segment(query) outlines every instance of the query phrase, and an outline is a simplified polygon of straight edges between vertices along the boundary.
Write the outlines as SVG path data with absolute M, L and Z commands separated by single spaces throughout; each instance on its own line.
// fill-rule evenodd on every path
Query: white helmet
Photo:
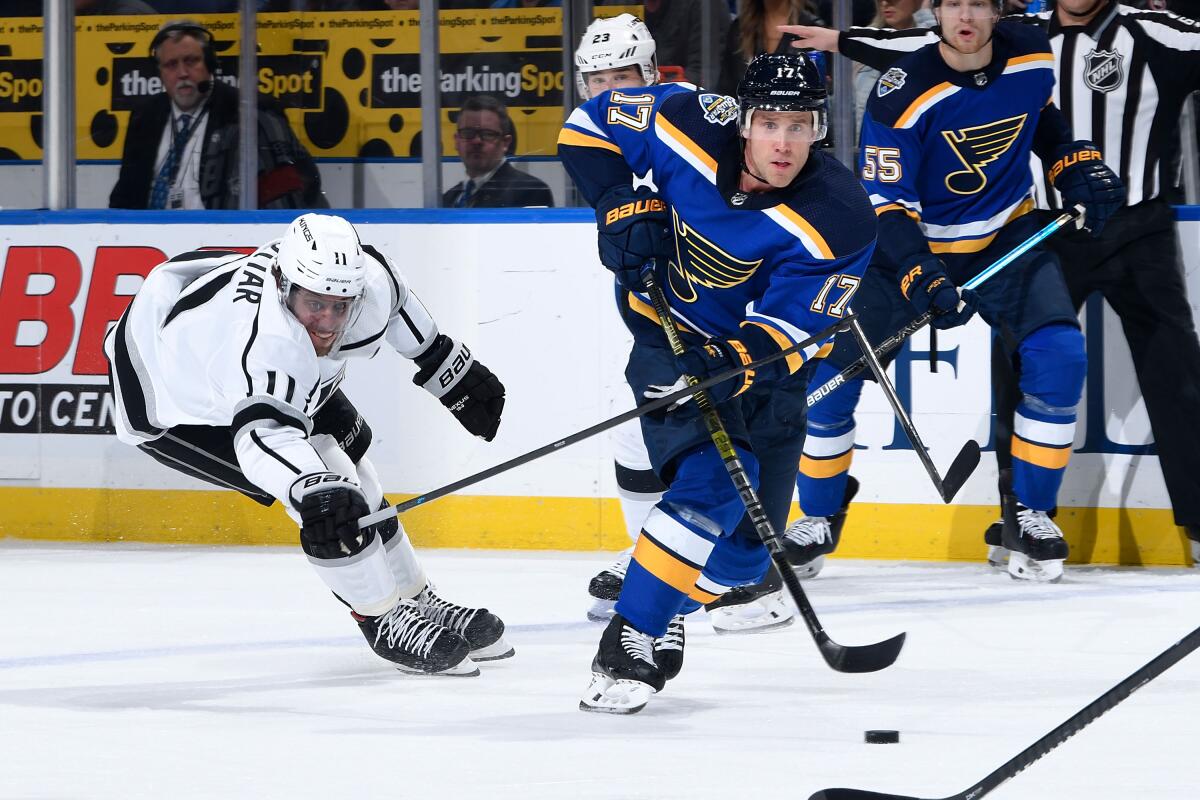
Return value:
M 644 22 L 632 14 L 624 13 L 613 17 L 594 20 L 587 28 L 575 53 L 576 77 L 577 86 L 581 97 L 591 99 L 586 84 L 586 73 L 634 65 L 639 66 L 646 85 L 652 85 L 658 82 L 658 70 L 655 56 L 656 44 Z
M 295 219 L 279 243 L 276 263 L 279 269 L 279 300 L 308 331 L 319 355 L 333 355 L 339 350 L 344 332 L 355 322 L 361 310 L 366 281 L 366 260 L 356 230 L 347 220 L 336 216 L 309 213 Z M 329 300 L 328 296 L 345 299 Z

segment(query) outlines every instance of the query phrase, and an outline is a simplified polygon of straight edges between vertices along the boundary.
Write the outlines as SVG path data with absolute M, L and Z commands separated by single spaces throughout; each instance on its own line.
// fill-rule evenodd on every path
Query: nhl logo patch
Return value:
M 726 125 L 736 119 L 738 109 L 736 101 L 732 98 L 724 95 L 708 92 L 699 94 L 698 101 L 704 113 L 704 118 L 710 123 L 722 125 Z
M 1124 56 L 1114 50 L 1110 51 L 1095 49 L 1084 56 L 1084 69 L 1083 76 L 1085 84 L 1092 90 L 1107 93 L 1114 91 L 1122 84 L 1124 78 L 1123 65 Z
M 893 67 L 888 70 L 879 78 L 876 87 L 877 96 L 881 98 L 892 92 L 897 90 L 903 87 L 907 76 L 906 72 L 902 69 Z

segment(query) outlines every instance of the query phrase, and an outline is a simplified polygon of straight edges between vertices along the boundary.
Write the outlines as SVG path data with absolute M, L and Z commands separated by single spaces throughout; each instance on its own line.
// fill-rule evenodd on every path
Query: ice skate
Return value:
M 1009 551 L 1008 572 L 1015 579 L 1043 582 L 1057 582 L 1062 578 L 1063 564 L 1069 553 L 1069 548 L 1061 531 L 1045 512 L 1033 510 L 1014 502 L 1006 505 L 1001 544 Z
M 685 640 L 684 615 L 677 615 L 670 621 L 665 635 L 654 640 L 654 658 L 657 665 L 662 671 L 665 681 L 673 680 L 680 673 L 683 663 Z
M 503 637 L 505 625 L 497 616 L 482 608 L 476 609 L 460 606 L 436 596 L 428 585 L 416 598 L 421 614 L 427 619 L 452 631 L 465 639 L 470 648 L 469 655 L 472 661 L 492 661 L 512 657 L 516 652 Z
M 985 531 L 984 539 L 988 549 L 987 560 L 989 565 L 1000 570 L 1006 570 L 1009 562 L 1010 553 L 1003 545 L 1002 541 L 1003 529 L 1003 518 L 992 523 Z
M 788 527 L 781 538 L 787 560 L 797 576 L 802 579 L 813 578 L 821 571 L 826 555 L 834 550 L 834 543 L 829 518 L 821 516 L 805 516 Z
M 579 704 L 580 709 L 585 711 L 618 714 L 633 714 L 643 709 L 651 696 L 662 689 L 666 679 L 662 669 L 656 664 L 654 654 L 656 639 L 635 629 L 620 615 L 616 613 L 601 636 L 597 654 L 593 660 L 591 681 Z
M 714 631 L 719 634 L 758 633 L 791 625 L 795 616 L 783 595 L 781 578 L 773 565 L 762 583 L 735 587 L 713 602 L 706 605 Z
M 465 639 L 453 631 L 423 616 L 416 601 L 402 600 L 384 615 L 367 617 L 351 612 L 374 652 L 391 663 L 400 671 L 413 674 L 459 676 L 478 676 L 479 670 L 469 657 L 469 647 Z
M 788 527 L 780 539 L 785 551 L 785 556 L 798 578 L 805 579 L 816 577 L 823 567 L 825 556 L 835 551 L 848 514 L 848 508 L 859 488 L 859 482 L 852 476 L 847 476 L 842 505 L 836 513 L 829 517 L 819 516 L 805 516 Z
M 615 562 L 595 575 L 589 583 L 588 591 L 594 603 L 587 613 L 588 620 L 604 623 L 612 618 L 616 601 L 621 591 L 632 553 L 632 547 L 621 552 Z

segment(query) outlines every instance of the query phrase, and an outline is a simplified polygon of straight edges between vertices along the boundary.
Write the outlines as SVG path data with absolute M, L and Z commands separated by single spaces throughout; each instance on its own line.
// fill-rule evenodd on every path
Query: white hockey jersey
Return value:
M 116 434 L 121 441 L 134 445 L 153 440 L 177 424 L 229 427 L 242 472 L 251 482 L 286 503 L 291 485 L 301 476 L 328 470 L 309 440 L 313 416 L 343 380 L 347 359 L 373 357 L 385 341 L 410 360 L 422 354 L 438 337 L 437 325 L 390 260 L 369 245 L 363 245 L 368 269 L 361 309 L 330 356 L 318 357 L 304 327 L 281 303 L 272 269 L 279 242 L 271 242 L 248 256 L 231 252 L 199 251 L 182 254 L 155 268 L 105 341 L 116 398 Z

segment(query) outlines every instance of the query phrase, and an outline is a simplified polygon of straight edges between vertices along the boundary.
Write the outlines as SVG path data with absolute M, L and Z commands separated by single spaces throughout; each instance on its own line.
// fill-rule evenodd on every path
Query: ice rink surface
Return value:
M 484 666 L 479 678 L 403 677 L 371 653 L 345 609 L 326 592 L 298 550 L 53 545 L 0 541 L 0 581 L 6 608 L 0 628 L 0 798 L 332 798 L 448 799 L 805 798 L 826 786 L 849 786 L 939 799 L 968 787 L 1200 624 L 1200 570 L 1071 568 L 1059 586 L 1021 585 L 983 565 L 834 561 L 806 588 L 829 634 L 840 643 L 865 644 L 907 630 L 909 642 L 896 665 L 878 674 L 845 676 L 827 668 L 802 624 L 759 636 L 715 636 L 703 613 L 688 618 L 685 669 L 640 715 L 615 717 L 576 710 L 602 626 L 584 621 L 586 579 L 607 562 L 607 554 L 424 551 L 427 568 L 444 596 L 461 603 L 486 605 L 506 619 L 517 657 Z M 1195 731 L 1200 711 L 1200 654 L 1192 655 L 988 797 L 1000 800 L 1198 798 Z M 864 744 L 864 729 L 900 729 L 900 745 Z

